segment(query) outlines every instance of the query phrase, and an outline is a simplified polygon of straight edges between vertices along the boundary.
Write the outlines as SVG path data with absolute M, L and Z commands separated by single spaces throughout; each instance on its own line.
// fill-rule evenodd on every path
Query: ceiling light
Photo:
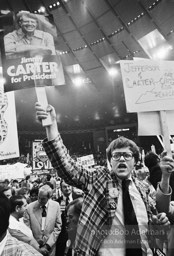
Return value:
M 39 13 L 45 13 L 46 9 L 44 6 L 41 6 L 38 10 Z
M 120 128 L 113 130 L 113 132 L 117 132 L 128 131 L 131 129 L 129 128 L 121 128 L 119 129 Z
M 167 55 L 171 49 L 171 45 L 169 45 L 169 44 L 163 36 L 158 30 L 159 29 L 156 29 L 152 31 L 138 40 L 141 46 L 150 58 L 160 59 L 164 59 Z
M 82 77 L 77 77 L 73 79 L 73 82 L 75 86 L 80 87 L 82 86 L 83 82 L 83 81 Z
M 74 64 L 73 67 L 73 72 L 74 74 L 78 74 L 81 73 L 82 69 L 80 65 L 78 64 Z
M 164 59 L 168 56 L 169 52 L 172 48 L 173 47 L 166 45 L 164 45 L 160 47 L 155 50 L 154 51 L 153 55 L 153 59 Z
M 74 117 L 74 121 L 79 122 L 80 120 L 79 115 L 78 115 Z
M 94 119 L 96 120 L 100 120 L 100 117 L 98 112 L 95 112 L 94 115 Z
M 118 75 L 118 70 L 114 67 L 113 67 L 109 69 L 108 72 L 111 77 L 114 77 Z

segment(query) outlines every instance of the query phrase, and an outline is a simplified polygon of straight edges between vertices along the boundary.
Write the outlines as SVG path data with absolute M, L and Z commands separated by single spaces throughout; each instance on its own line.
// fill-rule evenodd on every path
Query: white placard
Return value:
M 26 164 L 18 163 L 11 165 L 0 165 L 0 178 L 1 180 L 8 179 L 8 180 L 15 179 L 23 179 L 25 176 L 25 170 Z
M 14 92 L 3 93 L 3 89 L 1 87 L 0 89 L 0 139 L 0 160 L 8 159 L 13 158 L 19 157 L 18 133 L 17 131 L 16 114 L 15 101 Z
M 127 60 L 120 61 L 122 77 L 124 89 L 127 111 L 130 112 L 145 112 L 150 111 L 173 110 L 174 108 L 174 62 L 170 61 L 161 61 L 143 60 L 139 61 Z
M 138 135 L 141 136 L 151 136 L 162 135 L 162 132 L 160 118 L 159 112 L 141 112 L 143 113 L 138 113 Z M 167 111 L 167 121 L 169 132 L 171 135 L 174 134 L 174 111 Z
M 89 154 L 91 155 L 88 155 L 80 157 L 77 158 L 77 162 L 85 166 L 89 166 L 87 167 L 92 166 L 95 164 L 95 163 L 93 154 Z

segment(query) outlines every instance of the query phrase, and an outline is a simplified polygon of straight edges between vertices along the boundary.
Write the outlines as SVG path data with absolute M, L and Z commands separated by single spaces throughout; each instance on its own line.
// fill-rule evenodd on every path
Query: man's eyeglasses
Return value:
M 126 161 L 128 161 L 132 159 L 133 158 L 133 154 L 130 152 L 117 152 L 112 155 L 112 159 L 115 161 L 119 161 L 121 157 L 122 155 Z

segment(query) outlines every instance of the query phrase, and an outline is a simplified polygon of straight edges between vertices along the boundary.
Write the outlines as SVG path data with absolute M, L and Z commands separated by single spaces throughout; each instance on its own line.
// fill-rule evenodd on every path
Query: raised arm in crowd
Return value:
M 79 188 L 84 191 L 84 198 L 81 212 L 78 224 L 75 245 L 75 255 L 86 256 L 109 256 L 113 255 L 126 256 L 134 255 L 139 256 L 150 256 L 155 255 L 156 250 L 161 249 L 164 241 L 166 237 L 165 233 L 168 228 L 170 223 L 166 215 L 163 211 L 159 213 L 156 205 L 156 199 L 151 192 L 147 183 L 136 179 L 133 175 L 133 170 L 139 159 L 139 148 L 133 141 L 124 137 L 120 137 L 112 141 L 106 150 L 107 159 L 111 167 L 111 171 L 107 167 L 98 166 L 92 171 L 81 165 L 71 158 L 62 140 L 57 126 L 55 109 L 49 105 L 45 111 L 38 102 L 35 106 L 37 119 L 41 121 L 47 118 L 49 112 L 51 116 L 52 124 L 46 127 L 47 138 L 43 141 L 43 145 L 52 165 L 57 171 L 58 175 L 68 184 Z M 156 237 L 156 233 L 161 242 L 161 248 L 156 242 Z M 157 205 L 161 210 L 164 201 L 160 200 Z M 168 168 L 168 164 L 163 166 L 163 169 Z M 153 227 L 157 233 L 151 232 Z M 165 194 L 166 190 L 159 192 Z M 173 171 L 173 162 L 171 168 Z M 163 230 L 164 233 L 158 233 Z

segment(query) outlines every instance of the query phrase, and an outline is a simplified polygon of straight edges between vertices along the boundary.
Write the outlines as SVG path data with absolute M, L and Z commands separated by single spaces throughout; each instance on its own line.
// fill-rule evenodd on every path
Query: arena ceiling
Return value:
M 116 125 L 121 124 L 127 124 L 136 121 L 136 115 L 126 113 L 124 96 L 120 73 L 115 77 L 111 77 L 108 73 L 109 67 L 115 67 L 119 69 L 119 60 L 126 59 L 133 59 L 134 57 L 149 58 L 149 56 L 140 43 L 141 38 L 147 35 L 151 32 L 157 30 L 164 39 L 171 45 L 170 54 L 164 58 L 168 60 L 173 60 L 174 56 L 173 45 L 174 47 L 174 17 L 173 13 L 174 7 L 174 0 L 65 0 L 56 1 L 52 0 L 0 0 L 0 10 L 10 9 L 10 11 L 17 12 L 21 10 L 27 10 L 31 12 L 37 12 L 41 6 L 44 6 L 48 15 L 53 18 L 58 34 L 56 42 L 56 48 L 60 51 L 65 75 L 66 84 L 61 86 L 46 89 L 49 103 L 55 106 L 57 113 L 57 119 L 61 131 L 66 132 L 76 130 L 87 130 Z M 18 127 L 19 133 L 32 133 L 41 131 L 40 125 L 36 122 L 35 117 L 34 104 L 36 100 L 35 89 L 26 89 L 15 92 Z M 77 87 L 74 85 L 67 71 L 70 66 L 79 64 L 83 74 L 83 86 Z

